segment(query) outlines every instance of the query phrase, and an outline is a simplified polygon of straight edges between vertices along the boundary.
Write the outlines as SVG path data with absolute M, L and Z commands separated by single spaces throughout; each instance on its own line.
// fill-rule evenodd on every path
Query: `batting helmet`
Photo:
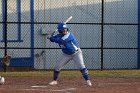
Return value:
M 57 27 L 58 31 L 60 32 L 64 30 L 64 29 L 68 29 L 67 25 L 64 23 L 59 23 Z

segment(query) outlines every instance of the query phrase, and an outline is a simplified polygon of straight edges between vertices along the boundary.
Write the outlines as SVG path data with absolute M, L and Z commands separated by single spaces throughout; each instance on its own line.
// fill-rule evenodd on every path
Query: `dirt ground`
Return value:
M 140 93 L 140 78 L 98 78 L 100 77 L 92 78 L 91 80 L 93 84 L 93 86 L 91 87 L 87 86 L 83 78 L 73 77 L 61 77 L 59 81 L 58 80 L 58 85 L 54 86 L 51 86 L 47 84 L 53 79 L 46 77 L 5 77 L 6 81 L 4 85 L 0 85 L 0 93 Z

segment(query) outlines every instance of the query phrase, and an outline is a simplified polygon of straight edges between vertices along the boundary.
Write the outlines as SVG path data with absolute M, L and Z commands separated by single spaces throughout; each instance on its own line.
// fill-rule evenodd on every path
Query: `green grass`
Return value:
M 89 72 L 90 76 L 99 77 L 117 77 L 132 78 L 140 78 L 140 70 L 102 70 L 104 71 L 96 70 L 89 70 Z M 11 77 L 41 77 L 52 76 L 53 72 L 54 71 L 31 71 L 27 72 L 0 72 L 0 76 Z M 68 70 L 70 71 L 61 71 L 61 76 L 72 76 L 77 77 L 81 76 L 81 75 L 80 71 L 76 70 L 77 71 L 71 70 L 73 71 Z
M 2 76 L 11 77 L 36 77 L 45 76 L 52 75 L 52 72 L 48 71 L 31 71 L 27 72 L 0 72 L 1 77 Z
M 118 77 L 131 78 L 140 78 L 140 70 L 108 70 L 98 71 L 99 70 L 95 71 L 92 73 L 90 73 L 96 77 Z

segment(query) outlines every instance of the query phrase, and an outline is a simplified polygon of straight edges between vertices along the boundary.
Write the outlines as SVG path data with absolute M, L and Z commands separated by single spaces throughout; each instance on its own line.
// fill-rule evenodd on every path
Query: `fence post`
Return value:
M 104 32 L 103 34 L 104 28 L 104 0 L 102 0 L 102 11 L 101 18 L 102 16 L 101 21 L 101 70 L 103 70 L 103 46 L 104 48 L 103 42 L 103 38 L 104 34 L 103 36 Z
M 30 27 L 31 25 L 31 65 L 33 69 L 34 65 L 34 0 L 30 0 L 30 16 L 31 20 L 30 18 L 31 23 Z
M 3 18 L 4 26 L 3 24 L 4 28 L 3 26 L 4 32 L 4 39 L 3 37 L 4 41 L 4 56 L 8 55 L 7 54 L 7 0 L 3 0 L 2 4 L 3 3 L 2 5 L 4 5 L 3 10 L 4 13 Z M 6 66 L 7 65 L 3 64 L 4 68 L 3 66 L 4 72 L 6 72 Z
M 137 60 L 138 64 L 137 68 L 140 69 L 140 0 L 138 0 L 138 53 Z

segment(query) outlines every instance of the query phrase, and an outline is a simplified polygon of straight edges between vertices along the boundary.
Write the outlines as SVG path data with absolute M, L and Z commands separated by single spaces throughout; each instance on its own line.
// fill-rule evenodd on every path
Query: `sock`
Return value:
M 85 69 L 80 70 L 82 74 L 84 79 L 87 80 L 89 80 L 89 77 L 87 68 L 83 68 Z
M 59 71 L 54 70 L 53 78 L 55 81 L 58 80 Z

